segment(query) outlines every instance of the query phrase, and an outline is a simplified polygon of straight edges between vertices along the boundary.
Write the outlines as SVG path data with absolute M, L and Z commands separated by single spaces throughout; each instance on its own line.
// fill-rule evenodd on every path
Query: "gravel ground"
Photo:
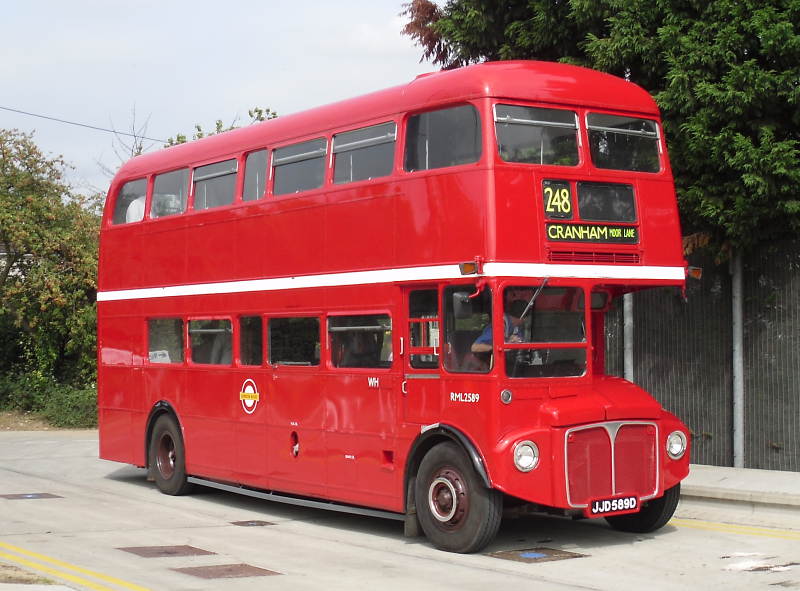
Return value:
M 52 584 L 52 581 L 33 573 L 28 572 L 11 565 L 0 563 L 0 584 L 8 583 L 13 584 L 36 584 L 40 585 L 45 584 Z
M 56 429 L 35 414 L 10 411 L 2 411 L 0 414 L 0 431 L 32 431 L 53 430 Z

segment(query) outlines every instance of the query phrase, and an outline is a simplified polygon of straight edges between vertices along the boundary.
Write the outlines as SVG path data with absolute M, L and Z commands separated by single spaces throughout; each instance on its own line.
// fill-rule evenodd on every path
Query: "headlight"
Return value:
M 680 431 L 673 431 L 668 437 L 666 443 L 666 450 L 670 458 L 677 460 L 683 456 L 687 448 L 687 439 L 685 434 Z
M 539 459 L 539 451 L 537 445 L 530 441 L 526 440 L 516 444 L 514 448 L 514 463 L 517 469 L 523 472 L 528 472 L 534 469 L 538 465 Z

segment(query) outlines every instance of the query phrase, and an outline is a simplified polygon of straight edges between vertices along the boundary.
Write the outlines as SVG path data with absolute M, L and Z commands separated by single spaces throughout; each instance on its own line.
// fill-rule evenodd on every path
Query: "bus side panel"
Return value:
M 132 316 L 112 317 L 111 313 L 121 310 L 120 304 L 99 303 L 98 340 L 98 419 L 101 458 L 140 465 L 144 463 L 142 439 L 135 427 L 140 421 L 146 405 L 141 375 L 141 352 L 135 349 L 141 345 L 141 322 Z
M 397 266 L 469 261 L 487 252 L 487 236 L 490 226 L 487 216 L 488 195 L 485 186 L 488 172 L 480 169 L 465 171 L 459 174 L 445 174 L 451 169 L 444 169 L 444 173 L 438 170 L 418 178 L 409 178 L 403 185 L 404 193 L 396 197 L 397 237 Z M 448 223 L 437 223 L 445 219 Z
M 395 244 L 398 227 L 395 221 L 394 212 L 396 193 L 390 184 L 365 186 L 358 190 L 353 190 L 331 193 L 328 207 L 324 211 L 326 221 L 321 232 L 326 234 L 325 247 L 320 250 L 324 253 L 326 268 L 332 270 L 341 269 L 345 264 L 355 269 L 371 269 L 383 267 L 395 260 Z
M 327 391 L 326 443 L 328 450 L 328 478 L 330 495 L 340 500 L 398 510 L 397 501 L 402 499 L 397 488 L 399 472 L 396 468 L 395 457 L 397 414 L 397 396 L 391 375 L 380 369 L 370 370 L 355 370 L 350 373 L 343 369 L 327 378 Z
M 268 465 L 270 486 L 276 490 L 314 496 L 326 496 L 326 457 L 324 424 L 327 411 L 319 367 L 276 366 L 274 370 L 272 383 L 269 389 L 269 400 L 267 416 L 267 444 L 270 456 Z
M 300 195 L 289 198 L 276 198 L 259 210 L 270 215 L 240 218 L 237 225 L 238 261 L 234 267 L 228 267 L 228 272 L 237 267 L 242 271 L 238 278 L 281 277 L 328 271 L 323 264 L 324 252 L 328 246 L 325 239 L 326 215 L 324 206 L 325 194 Z M 340 228 L 344 233 L 347 228 Z

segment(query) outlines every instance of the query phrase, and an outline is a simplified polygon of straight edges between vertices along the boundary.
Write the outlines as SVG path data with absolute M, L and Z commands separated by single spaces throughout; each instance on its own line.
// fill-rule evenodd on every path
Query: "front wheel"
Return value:
M 459 446 L 450 441 L 435 446 L 424 457 L 420 465 L 415 486 L 415 502 L 420 523 L 425 534 L 434 546 L 445 551 L 464 553 L 476 552 L 486 546 L 494 537 L 499 529 L 502 513 L 502 495 L 497 491 L 486 488 L 480 480 L 470 461 Z
M 637 533 L 648 533 L 663 527 L 672 517 L 676 509 L 680 494 L 680 482 L 673 487 L 667 490 L 663 496 L 646 502 L 638 513 L 606 517 L 606 521 L 616 530 Z
M 184 495 L 191 489 L 191 484 L 187 480 L 185 469 L 185 448 L 180 430 L 175 420 L 165 413 L 157 418 L 152 431 L 148 452 L 149 467 L 159 490 L 163 493 L 170 495 Z

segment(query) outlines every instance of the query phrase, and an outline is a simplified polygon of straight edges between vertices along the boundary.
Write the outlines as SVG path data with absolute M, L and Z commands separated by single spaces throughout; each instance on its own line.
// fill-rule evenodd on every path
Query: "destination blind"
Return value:
M 607 224 L 588 224 L 546 223 L 546 235 L 548 240 L 555 241 L 589 242 L 598 243 L 615 243 L 634 244 L 639 243 L 638 228 L 633 226 L 626 226 Z

